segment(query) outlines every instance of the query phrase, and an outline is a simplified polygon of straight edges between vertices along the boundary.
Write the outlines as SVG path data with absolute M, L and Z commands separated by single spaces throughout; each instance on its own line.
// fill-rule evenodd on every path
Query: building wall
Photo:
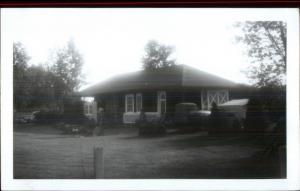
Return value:
M 137 117 L 139 115 L 138 112 L 125 113 L 125 94 L 133 94 L 135 95 L 141 92 L 142 96 L 142 105 L 143 111 L 151 113 L 151 116 L 158 116 L 152 113 L 158 112 L 158 104 L 157 91 L 164 91 L 162 88 L 161 90 L 143 91 L 145 92 L 139 91 L 135 91 L 124 93 L 118 93 L 102 95 L 96 96 L 96 100 L 98 104 L 98 108 L 101 107 L 104 109 L 104 123 L 122 123 L 128 120 L 123 118 L 125 117 L 132 118 L 128 121 L 134 121 Z M 216 92 L 221 91 L 219 92 L 229 91 L 224 89 L 206 90 L 199 90 L 192 89 L 194 90 L 166 90 L 166 115 L 169 117 L 173 117 L 175 113 L 175 106 L 176 104 L 185 102 L 197 104 L 199 110 L 209 110 L 210 108 L 206 99 L 212 99 L 206 96 L 210 94 L 207 92 Z M 226 100 L 222 101 L 228 101 L 229 95 Z M 202 97 L 205 93 L 206 97 Z
M 148 112 L 157 112 L 157 91 L 150 91 L 148 92 L 142 92 L 142 101 L 143 111 Z
M 167 112 L 169 116 L 174 116 L 176 103 L 177 104 L 182 103 L 193 103 L 197 104 L 199 111 L 201 108 L 201 90 L 184 90 L 180 91 L 167 91 Z
M 112 124 L 122 123 L 122 116 L 125 109 L 124 108 L 124 95 L 122 94 L 106 94 L 104 95 L 100 95 L 96 97 L 96 100 L 98 104 L 98 108 L 101 107 L 104 109 L 104 123 L 114 123 Z

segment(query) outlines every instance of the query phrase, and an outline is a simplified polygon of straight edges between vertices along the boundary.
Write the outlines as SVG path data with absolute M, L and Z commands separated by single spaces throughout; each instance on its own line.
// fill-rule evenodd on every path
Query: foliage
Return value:
M 45 109 L 50 110 L 58 110 L 63 111 L 64 106 L 70 103 L 63 103 L 68 102 L 69 98 L 75 90 L 77 90 L 82 81 L 81 71 L 83 62 L 80 54 L 76 48 L 73 41 L 69 41 L 66 47 L 61 49 L 57 50 L 53 65 L 49 67 L 45 67 L 45 65 L 29 65 L 28 63 L 30 59 L 24 47 L 20 42 L 14 43 L 13 48 L 14 90 L 14 109 L 19 110 Z
M 80 97 L 76 96 L 67 96 L 69 97 L 65 97 L 63 101 L 64 103 L 64 113 L 72 114 L 76 114 L 83 115 L 84 113 L 83 104 L 84 104 L 82 100 L 81 101 Z
M 55 111 L 40 111 L 40 112 L 36 114 L 36 123 L 43 124 L 53 124 L 61 122 L 62 118 L 62 114 Z
M 281 21 L 249 21 L 245 22 L 238 22 L 235 26 L 242 29 L 242 35 L 236 37 L 237 42 L 241 42 L 245 44 L 247 48 L 247 52 L 251 62 L 251 65 L 246 73 L 251 80 L 253 80 L 254 84 L 258 87 L 271 86 L 281 86 L 285 84 L 286 66 L 286 23 Z
M 27 96 L 27 102 L 28 100 L 27 107 L 30 108 L 47 108 L 51 109 L 56 106 L 55 105 L 56 99 L 55 101 L 53 88 L 55 84 L 54 82 L 55 76 L 41 65 L 36 66 L 35 65 L 28 67 L 26 74 L 27 77 L 26 82 L 29 90 L 29 94 Z
M 64 106 L 64 110 L 63 112 L 59 112 L 55 110 L 44 110 L 38 113 L 37 118 L 37 122 L 40 123 L 58 123 L 63 122 L 61 123 L 76 124 L 87 124 L 89 123 L 88 119 L 84 116 L 83 109 L 83 103 L 80 99 L 79 97 L 69 97 L 71 96 L 67 97 L 63 100 Z
M 13 74 L 14 78 L 13 82 L 14 94 L 13 100 L 14 98 L 14 108 L 23 108 L 27 106 L 27 102 L 25 101 L 24 101 L 29 94 L 28 89 L 28 84 L 24 83 L 26 82 L 26 72 L 28 67 L 28 63 L 30 59 L 30 58 L 27 53 L 24 46 L 19 42 L 17 42 L 13 44 Z
M 239 121 L 234 115 L 234 114 L 222 111 L 220 109 L 216 108 L 213 108 L 211 112 L 209 125 L 208 130 L 208 132 L 213 134 L 220 133 L 235 133 L 241 131 L 241 125 Z
M 21 78 L 23 77 L 26 70 L 28 66 L 28 62 L 30 59 L 25 48 L 23 44 L 19 42 L 15 42 L 17 43 L 13 43 L 13 59 L 14 75 L 17 77 Z
M 145 48 L 145 52 L 146 52 L 145 56 L 143 58 L 143 67 L 145 70 L 149 70 L 152 71 L 159 68 L 168 68 L 172 66 L 176 65 L 176 61 L 171 59 L 169 59 L 170 55 L 173 53 L 174 49 L 173 47 L 160 44 L 157 42 L 153 40 L 152 40 L 148 42 Z
M 246 119 L 245 123 L 245 127 L 247 131 L 263 131 L 267 129 L 272 123 L 276 124 L 275 130 L 279 132 L 285 133 L 286 127 L 286 92 L 284 88 L 281 89 L 273 87 L 263 87 L 258 89 L 250 95 L 250 100 L 247 107 Z
M 57 81 L 56 88 L 60 91 L 61 95 L 68 95 L 78 89 L 83 79 L 81 72 L 82 67 L 83 63 L 83 59 L 81 55 L 77 49 L 76 48 L 74 43 L 71 39 L 67 44 L 67 46 L 61 49 L 57 50 L 56 54 L 54 58 L 54 64 L 52 68 L 53 73 L 61 80 Z
M 286 129 L 286 84 L 285 80 L 286 76 L 286 34 L 287 27 L 285 22 L 279 21 L 260 21 L 252 22 L 248 21 L 243 23 L 237 23 L 236 26 L 242 28 L 243 35 L 237 37 L 237 42 L 242 42 L 246 45 L 248 54 L 251 60 L 251 65 L 246 73 L 250 79 L 252 79 L 255 85 L 259 88 L 254 91 L 250 97 L 247 110 L 245 125 L 245 131 L 260 131 L 258 132 L 266 131 L 276 125 L 275 129 L 284 134 Z

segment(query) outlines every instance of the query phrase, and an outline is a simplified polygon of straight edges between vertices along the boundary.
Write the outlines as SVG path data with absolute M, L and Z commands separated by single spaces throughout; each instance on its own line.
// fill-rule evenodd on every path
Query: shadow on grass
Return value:
M 268 140 L 272 139 L 272 136 L 266 136 L 262 134 L 230 134 L 208 135 L 203 135 L 199 134 L 201 135 L 192 136 L 188 136 L 181 138 L 175 139 L 171 139 L 166 142 L 168 142 L 170 146 L 179 147 L 192 147 L 213 146 L 226 146 L 224 145 L 231 146 L 262 146 L 262 147 L 266 145 L 266 143 L 271 142 Z
M 175 169 L 174 166 L 165 166 L 161 168 L 161 171 L 168 172 L 165 178 L 163 174 L 161 178 L 186 179 L 261 179 L 282 178 L 286 178 L 286 176 L 281 174 L 278 161 L 276 158 L 270 159 L 263 159 L 255 157 L 251 157 L 249 158 L 245 158 L 234 160 L 227 161 L 223 161 L 218 163 L 207 165 L 209 164 L 198 163 L 194 163 L 192 167 L 188 167 L 187 165 L 183 166 L 178 165 Z

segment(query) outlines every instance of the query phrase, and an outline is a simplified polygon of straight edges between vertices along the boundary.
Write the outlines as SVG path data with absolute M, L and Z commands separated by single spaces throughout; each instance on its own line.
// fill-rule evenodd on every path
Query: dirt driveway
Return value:
M 96 137 L 87 137 L 68 135 L 63 135 L 58 131 L 50 127 L 38 126 L 29 126 L 17 128 L 14 133 L 14 177 L 23 179 L 42 178 L 54 178 L 58 179 L 65 178 L 93 178 L 93 149 L 95 146 L 104 148 L 104 178 L 143 178 L 147 179 L 166 178 L 268 178 L 281 177 L 278 173 L 279 167 L 276 158 L 267 159 L 260 157 L 259 153 L 264 149 L 264 141 L 262 136 L 247 136 L 243 135 L 235 136 L 209 136 L 204 133 L 188 134 L 182 135 L 176 134 L 172 134 L 162 137 L 156 137 L 150 138 L 138 137 L 136 129 L 122 130 L 122 133 L 116 129 L 104 136 Z

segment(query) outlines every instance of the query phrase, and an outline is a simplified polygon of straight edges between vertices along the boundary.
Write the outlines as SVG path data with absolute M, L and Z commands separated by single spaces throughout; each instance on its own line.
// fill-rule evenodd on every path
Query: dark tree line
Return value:
M 82 57 L 76 48 L 73 41 L 69 41 L 64 48 L 57 50 L 50 66 L 46 66 L 45 64 L 33 65 L 29 64 L 30 58 L 21 42 L 17 42 L 13 44 L 13 70 L 14 80 L 13 84 L 14 88 L 14 110 L 30 110 L 43 108 L 60 111 L 63 110 L 66 99 L 70 98 L 79 87 L 83 80 L 81 72 L 83 61 Z

